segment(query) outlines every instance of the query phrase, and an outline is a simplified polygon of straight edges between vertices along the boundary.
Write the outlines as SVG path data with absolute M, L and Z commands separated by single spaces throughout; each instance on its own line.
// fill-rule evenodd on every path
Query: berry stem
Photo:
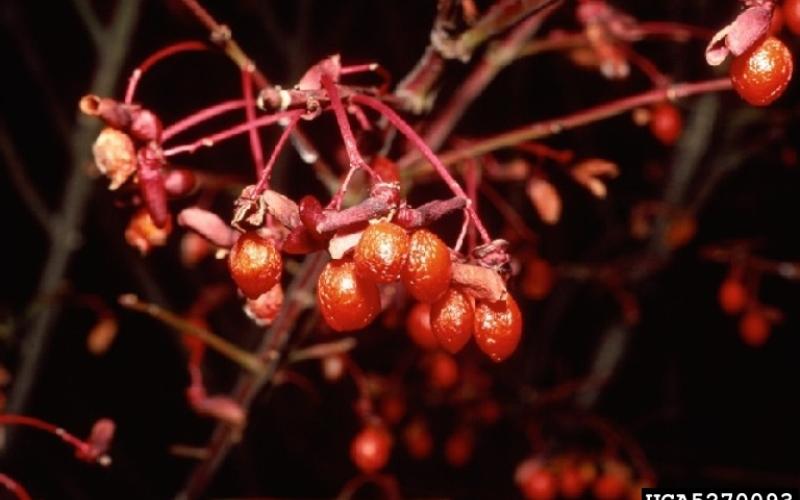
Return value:
M 2 414 L 0 417 L 0 426 L 13 425 L 19 425 L 34 428 L 52 434 L 74 448 L 78 452 L 84 452 L 92 446 L 68 432 L 64 429 L 37 418 L 22 415 L 10 414 Z M 108 457 L 104 455 L 98 458 L 98 463 L 108 462 Z
M 635 108 L 668 100 L 674 100 L 700 94 L 731 90 L 732 86 L 729 77 L 697 82 L 676 84 L 663 88 L 655 89 L 586 109 L 566 116 L 534 123 L 486 138 L 474 141 L 469 145 L 445 152 L 440 155 L 439 164 L 451 165 L 467 158 L 482 155 L 496 150 L 514 146 L 522 142 L 540 139 L 595 122 L 616 116 Z M 428 159 L 437 171 L 441 168 Z
M 13 479 L 6 474 L 0 473 L 0 484 L 17 497 L 18 500 L 31 500 L 31 496 L 23 486 Z
M 223 141 L 249 131 L 249 130 L 271 125 L 281 120 L 292 116 L 292 112 L 282 112 L 263 116 L 249 123 L 244 123 L 200 139 L 192 143 L 173 147 L 163 151 L 164 157 L 168 157 L 183 153 L 193 153 L 198 149 L 202 147 L 211 147 Z
M 329 207 L 337 210 L 341 208 L 341 204 L 350 182 L 356 170 L 360 169 L 364 169 L 373 177 L 376 175 L 366 163 L 361 156 L 343 105 L 336 86 L 329 74 L 323 74 L 321 77 L 321 82 L 329 97 L 334 114 L 344 142 L 349 161 L 349 169 L 340 187 L 332 198 Z
M 165 142 L 176 135 L 200 123 L 220 115 L 229 111 L 240 109 L 246 107 L 247 103 L 243 98 L 236 100 L 231 100 L 216 104 L 200 110 L 178 121 L 163 130 L 162 137 L 162 143 Z
M 302 115 L 302 111 L 294 111 L 293 114 L 278 140 L 265 167 L 261 171 L 259 180 L 253 192 L 254 196 L 261 194 L 264 190 L 269 188 L 269 182 L 272 171 L 279 155 L 291 134 L 295 128 L 297 123 Z
M 241 70 L 241 80 L 244 99 L 246 103 L 245 109 L 247 124 L 252 123 L 256 118 L 255 101 L 253 95 L 252 76 L 253 64 Z M 260 177 L 263 170 L 264 159 L 263 150 L 259 134 L 257 129 L 253 128 L 248 131 L 251 153 L 253 159 L 256 176 Z
M 392 109 L 377 99 L 363 95 L 358 94 L 351 97 L 353 101 L 359 102 L 377 111 L 384 116 L 413 144 L 418 148 L 423 155 L 433 166 L 439 175 L 456 196 L 469 200 L 468 196 L 452 176 L 442 162 L 415 131 Z M 488 233 L 469 202 L 465 208 L 479 232 L 484 243 L 488 243 L 491 239 Z
M 308 360 L 317 359 L 321 359 L 329 356 L 342 354 L 346 353 L 355 348 L 357 344 L 356 340 L 352 337 L 348 337 L 337 341 L 316 344 L 308 347 L 292 351 L 287 357 L 287 362 L 291 363 Z
M 180 332 L 198 338 L 207 345 L 235 363 L 254 374 L 259 375 L 263 373 L 265 368 L 261 360 L 255 356 L 207 330 L 157 305 L 140 301 L 138 297 L 132 294 L 126 294 L 119 297 L 119 302 L 123 307 L 146 314 L 158 320 Z
M 179 53 L 191 51 L 199 51 L 208 50 L 208 47 L 203 43 L 196 41 L 185 41 L 173 44 L 163 48 L 152 54 L 133 71 L 129 80 L 125 95 L 125 104 L 131 104 L 139 82 L 144 73 L 157 63 L 162 60 Z

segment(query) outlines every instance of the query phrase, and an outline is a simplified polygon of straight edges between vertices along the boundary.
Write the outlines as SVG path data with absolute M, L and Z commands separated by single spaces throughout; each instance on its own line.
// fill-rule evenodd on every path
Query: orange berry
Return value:
M 731 80 L 734 88 L 744 100 L 755 106 L 764 106 L 768 105 L 780 97 L 787 87 L 792 76 L 793 70 L 793 63 L 792 54 L 783 42 L 772 36 L 768 36 L 745 53 L 735 58 L 732 63 L 730 69 Z
M 449 287 L 452 270 L 452 265 L 449 250 L 442 240 L 428 230 L 421 229 L 414 232 L 411 237 L 408 258 L 402 273 L 402 280 L 411 295 L 421 302 L 432 302 L 439 298 Z
M 438 342 L 432 331 L 430 317 L 431 309 L 431 305 L 427 303 L 421 302 L 415 304 L 410 310 L 407 317 L 406 324 L 407 333 L 416 344 L 425 349 L 434 349 L 438 346 Z
M 505 300 L 494 302 L 478 302 L 475 311 L 475 339 L 480 349 L 496 362 L 503 361 L 514 352 L 521 338 L 522 326 L 522 316 L 516 301 L 509 293 Z
M 171 219 L 167 219 L 166 224 L 162 227 L 158 227 L 147 210 L 142 207 L 132 216 L 126 229 L 124 235 L 127 242 L 138 249 L 142 255 L 147 255 L 154 246 L 164 246 L 172 229 Z
M 743 315 L 740 321 L 739 327 L 741 339 L 748 345 L 752 347 L 759 347 L 765 344 L 769 337 L 771 328 L 769 320 L 761 310 L 757 309 L 752 309 Z
M 452 354 L 461 350 L 471 337 L 474 327 L 474 309 L 472 301 L 466 294 L 456 289 L 450 288 L 441 298 L 431 305 L 430 320 L 432 332 L 441 347 Z
M 370 324 L 380 311 L 380 296 L 378 287 L 375 283 L 358 275 L 355 270 L 355 265 L 352 260 L 336 260 L 328 263 L 320 275 L 318 281 L 317 294 L 319 306 L 326 323 L 336 331 L 347 331 L 360 329 Z
M 625 493 L 627 489 L 627 481 L 622 475 L 614 473 L 603 473 L 595 482 L 593 489 L 594 497 L 601 500 L 615 500 L 621 498 Z
M 723 311 L 728 314 L 737 314 L 743 311 L 747 303 L 748 297 L 748 293 L 741 281 L 735 278 L 729 277 L 724 280 L 720 287 L 718 295 L 718 300 Z
M 680 136 L 683 128 L 683 122 L 681 114 L 677 107 L 669 103 L 664 102 L 654 107 L 651 113 L 650 130 L 654 137 L 664 144 L 669 146 L 674 144 Z
M 566 498 L 578 498 L 583 495 L 587 485 L 584 476 L 579 468 L 575 466 L 566 466 L 561 472 L 559 478 L 559 489 L 562 496 Z
M 282 270 L 282 260 L 281 255 L 272 241 L 263 238 L 254 232 L 250 232 L 242 234 L 230 251 L 229 260 L 229 269 L 232 277 L 239 288 L 247 298 L 254 299 L 273 288 L 280 281 Z
M 360 275 L 377 283 L 390 283 L 399 279 L 408 255 L 410 239 L 405 230 L 399 226 L 389 222 L 380 222 L 369 225 L 363 233 L 354 251 L 354 260 L 357 270 Z
M 384 467 L 388 462 L 390 456 L 392 444 L 392 436 L 382 427 L 374 425 L 370 425 L 361 430 L 355 437 L 351 443 L 350 454 L 353 463 L 362 471 L 366 473 L 372 473 L 377 471 Z

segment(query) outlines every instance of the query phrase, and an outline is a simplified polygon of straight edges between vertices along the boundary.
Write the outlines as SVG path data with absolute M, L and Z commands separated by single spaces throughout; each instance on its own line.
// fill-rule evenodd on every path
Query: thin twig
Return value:
M 38 224 L 50 235 L 51 231 L 51 211 L 38 191 L 29 178 L 26 172 L 27 169 L 13 143 L 4 124 L 0 121 L 0 151 L 16 193 L 18 193 Z

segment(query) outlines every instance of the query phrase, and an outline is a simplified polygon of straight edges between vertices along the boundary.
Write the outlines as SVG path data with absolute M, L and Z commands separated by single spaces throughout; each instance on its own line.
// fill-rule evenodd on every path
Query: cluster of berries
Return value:
M 640 499 L 641 488 L 646 486 L 648 481 L 635 481 L 631 468 L 615 459 L 607 459 L 597 462 L 589 457 L 560 456 L 546 461 L 535 458 L 526 459 L 517 466 L 514 480 L 526 500 L 552 500 L 556 498 L 576 499 L 588 496 L 603 500 L 616 500 L 625 498 Z

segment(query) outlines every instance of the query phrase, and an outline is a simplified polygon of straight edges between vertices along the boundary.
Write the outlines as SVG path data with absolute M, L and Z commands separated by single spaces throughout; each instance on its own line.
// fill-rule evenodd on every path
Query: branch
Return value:
M 80 237 L 79 228 L 84 218 L 92 184 L 82 167 L 91 160 L 91 145 L 100 128 L 96 120 L 78 115 L 77 123 L 70 141 L 70 170 L 58 215 L 52 216 L 53 226 L 61 237 L 52 240 L 48 256 L 37 289 L 37 296 L 49 296 L 59 287 L 68 268 L 71 256 L 76 249 Z M 119 79 L 132 35 L 139 16 L 141 2 L 134 0 L 120 0 L 110 25 L 104 35 L 105 43 L 97 46 L 98 59 L 97 70 L 91 86 L 92 92 L 99 95 L 110 95 Z M 25 336 L 20 355 L 20 362 L 13 389 L 9 395 L 8 413 L 23 413 L 28 404 L 39 367 L 42 363 L 49 340 L 51 329 L 60 312 L 60 304 L 54 303 L 36 318 Z
M 106 36 L 107 34 L 88 0 L 72 0 L 73 5 L 84 24 L 96 48 L 102 47 L 106 41 Z
M 16 192 L 18 193 L 38 224 L 51 236 L 51 215 L 50 210 L 38 191 L 29 178 L 26 173 L 27 168 L 20 157 L 3 123 L 0 123 L 0 150 L 11 180 Z

